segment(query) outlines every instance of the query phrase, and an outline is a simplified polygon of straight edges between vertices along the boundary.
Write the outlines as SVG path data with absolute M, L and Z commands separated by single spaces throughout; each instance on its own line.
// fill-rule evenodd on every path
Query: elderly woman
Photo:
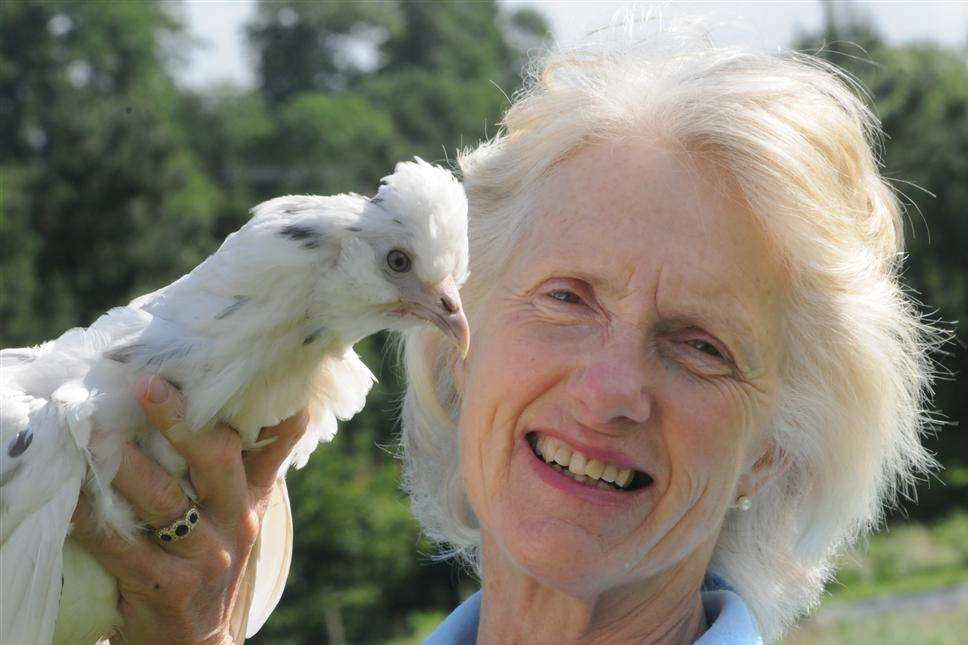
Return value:
M 841 76 L 817 60 L 720 50 L 686 36 L 664 33 L 642 38 L 614 35 L 548 56 L 506 114 L 501 134 L 459 158 L 471 208 L 471 274 L 462 295 L 475 336 L 465 361 L 434 331 L 418 331 L 404 339 L 408 384 L 403 423 L 405 482 L 422 528 L 480 574 L 483 588 L 436 629 L 429 642 L 749 643 L 775 640 L 818 601 L 836 551 L 878 520 L 883 506 L 932 463 L 919 442 L 931 373 L 926 351 L 935 333 L 921 321 L 898 281 L 902 246 L 899 207 L 870 150 L 877 123 Z M 118 551 L 89 531 L 87 544 L 121 575 L 129 642 L 227 641 L 234 594 L 249 542 L 228 519 L 208 536 L 198 535 L 178 565 L 189 572 L 213 552 L 226 554 L 218 577 L 185 576 L 190 585 L 176 594 L 126 585 Z M 264 495 L 245 493 L 247 464 L 236 455 L 230 483 L 212 489 L 256 515 Z M 176 396 L 148 410 L 164 431 L 178 413 Z M 136 498 L 131 472 L 148 465 L 126 463 L 119 477 Z M 182 445 L 193 468 L 206 468 L 195 452 Z M 278 432 L 294 438 L 301 424 L 293 422 Z

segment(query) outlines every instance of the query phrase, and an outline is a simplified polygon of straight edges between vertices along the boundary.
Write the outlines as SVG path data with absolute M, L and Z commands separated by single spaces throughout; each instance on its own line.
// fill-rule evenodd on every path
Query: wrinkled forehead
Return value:
M 747 206 L 737 185 L 713 166 L 647 140 L 589 147 L 557 165 L 535 189 L 533 218 L 517 250 L 512 270 L 528 273 L 533 277 L 563 271 L 596 277 L 602 289 L 620 296 L 625 293 L 651 294 L 659 311 L 707 304 L 708 308 L 745 309 L 749 318 L 773 315 L 782 298 L 783 272 L 779 253 Z

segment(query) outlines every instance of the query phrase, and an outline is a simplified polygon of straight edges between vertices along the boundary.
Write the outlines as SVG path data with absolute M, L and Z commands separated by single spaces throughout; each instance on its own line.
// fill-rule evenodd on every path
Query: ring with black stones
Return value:
M 200 517 L 198 506 L 192 506 L 185 512 L 184 516 L 176 520 L 166 527 L 153 531 L 157 541 L 163 544 L 168 544 L 186 538 L 192 531 L 197 524 Z

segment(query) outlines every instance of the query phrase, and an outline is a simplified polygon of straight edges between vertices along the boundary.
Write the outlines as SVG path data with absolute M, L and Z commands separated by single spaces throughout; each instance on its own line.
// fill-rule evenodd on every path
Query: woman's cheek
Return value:
M 543 389 L 542 381 L 552 376 L 568 363 L 570 357 L 581 354 L 589 331 L 574 325 L 553 324 L 541 319 L 522 306 L 500 313 L 486 322 L 484 328 L 479 328 L 476 360 L 481 360 L 477 376 L 485 390 L 491 390 L 496 384 L 503 389 L 512 389 L 516 392 L 526 392 L 536 389 Z
M 479 514 L 487 515 L 487 506 L 495 491 L 489 490 L 504 481 L 515 445 L 515 432 L 520 426 L 522 415 L 568 374 L 569 356 L 576 355 L 563 342 L 530 318 L 499 314 L 481 322 L 476 330 L 475 347 L 464 366 L 462 399 L 459 423 L 463 477 L 472 504 Z
M 662 425 L 668 432 L 666 443 L 674 457 L 673 461 L 684 465 L 688 464 L 696 471 L 714 472 L 722 468 L 729 468 L 741 452 L 745 437 L 743 431 L 745 406 L 735 393 L 707 382 L 703 383 L 693 383 L 691 387 L 677 387 L 666 395 L 664 408 L 670 416 L 669 423 Z
M 540 368 L 544 364 L 542 351 L 516 333 L 518 328 L 495 321 L 478 328 L 475 348 L 463 368 L 463 389 L 459 424 L 463 453 L 480 455 L 481 459 L 499 449 L 501 444 L 510 444 L 515 419 L 541 388 Z

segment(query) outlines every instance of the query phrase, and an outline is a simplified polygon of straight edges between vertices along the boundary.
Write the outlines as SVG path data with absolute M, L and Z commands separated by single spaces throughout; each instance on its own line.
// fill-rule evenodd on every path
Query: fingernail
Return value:
M 168 388 L 161 378 L 151 377 L 149 381 L 146 394 L 149 401 L 155 404 L 161 404 L 167 400 L 169 393 Z
M 146 375 L 140 377 L 136 385 L 135 392 L 135 398 L 141 399 L 145 397 L 147 392 L 148 384 L 150 383 L 151 377 Z

